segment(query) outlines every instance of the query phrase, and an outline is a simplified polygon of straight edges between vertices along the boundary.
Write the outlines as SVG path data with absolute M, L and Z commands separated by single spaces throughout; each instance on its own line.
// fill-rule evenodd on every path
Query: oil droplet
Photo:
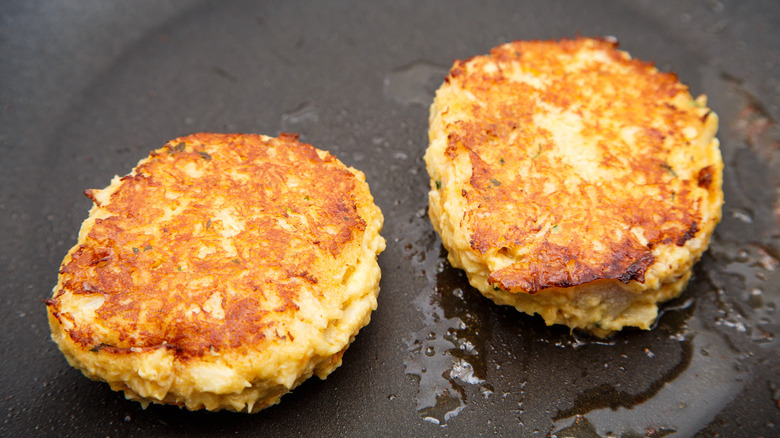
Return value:
M 762 268 L 768 271 L 774 271 L 780 265 L 780 261 L 771 254 L 768 249 L 762 246 L 758 246 L 757 249 L 758 254 L 759 262 Z
M 487 399 L 491 397 L 495 392 L 493 386 L 487 383 L 486 383 L 480 386 L 480 392 L 483 398 Z
M 759 329 L 755 330 L 753 336 L 750 338 L 755 342 L 761 344 L 773 342 L 776 338 L 775 334 L 768 331 L 762 328 L 757 328 Z
M 753 288 L 750 292 L 748 299 L 748 305 L 754 309 L 760 309 L 763 305 L 763 296 L 762 298 L 763 291 L 757 288 Z
M 731 211 L 732 218 L 733 217 L 743 222 L 748 224 L 752 224 L 753 223 L 753 219 L 751 215 L 744 211 L 743 211 L 735 209 Z

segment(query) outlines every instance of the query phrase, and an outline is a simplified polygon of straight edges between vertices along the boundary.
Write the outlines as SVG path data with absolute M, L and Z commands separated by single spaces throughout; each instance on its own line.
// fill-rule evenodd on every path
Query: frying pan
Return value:
M 210 435 L 339 436 L 473 436 L 494 434 L 517 436 L 777 436 L 780 432 L 780 317 L 780 231 L 778 225 L 780 62 L 780 2 L 766 1 L 460 1 L 155 1 L 116 2 L 15 0 L 0 5 L 0 187 L 0 265 L 2 296 L 0 436 L 91 436 Z M 344 357 L 344 365 L 325 381 L 309 380 L 273 407 L 254 415 L 187 411 L 169 406 L 142 407 L 70 368 L 50 338 L 42 300 L 50 295 L 62 257 L 73 243 L 91 202 L 81 195 L 85 189 L 105 187 L 114 174 L 125 174 L 152 149 L 177 136 L 201 131 L 265 133 L 293 132 L 365 173 L 376 201 L 384 213 L 387 250 L 378 258 L 383 271 L 378 309 Z M 616 36 L 625 50 L 681 77 L 695 95 L 706 93 L 721 119 L 720 139 L 726 167 L 724 215 L 686 293 L 666 305 L 654 331 L 626 330 L 608 340 L 595 340 L 488 302 L 450 264 L 426 216 L 428 178 L 421 157 L 427 145 L 427 107 L 453 60 L 467 58 L 508 41 L 579 36 Z

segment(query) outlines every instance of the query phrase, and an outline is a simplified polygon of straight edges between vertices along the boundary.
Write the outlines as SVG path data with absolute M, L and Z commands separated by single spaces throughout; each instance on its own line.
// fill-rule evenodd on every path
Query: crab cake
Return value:
M 173 140 L 141 161 L 129 175 L 115 178 L 107 188 L 85 192 L 95 202 L 80 231 L 77 243 L 64 258 L 52 299 L 46 301 L 52 337 L 70 363 L 92 379 L 103 380 L 130 399 L 200 409 L 254 412 L 278 402 L 281 396 L 314 374 L 323 379 L 341 364 L 342 355 L 376 307 L 380 275 L 377 257 L 386 244 L 379 234 L 384 218 L 374 203 L 363 173 L 347 166 L 328 153 L 298 141 L 295 135 L 283 134 L 277 137 L 201 133 Z
M 513 306 L 522 312 L 541 315 L 547 324 L 564 324 L 602 337 L 629 325 L 648 330 L 657 318 L 659 303 L 680 295 L 691 276 L 692 267 L 706 249 L 721 214 L 723 165 L 716 136 L 718 117 L 707 107 L 705 95 L 694 99 L 674 74 L 659 72 L 652 64 L 631 58 L 611 40 L 579 38 L 556 41 L 518 41 L 493 48 L 490 54 L 455 62 L 434 100 L 430 112 L 429 147 L 424 157 L 431 180 L 428 211 L 434 228 L 440 235 L 452 265 L 465 270 L 471 284 L 496 303 Z

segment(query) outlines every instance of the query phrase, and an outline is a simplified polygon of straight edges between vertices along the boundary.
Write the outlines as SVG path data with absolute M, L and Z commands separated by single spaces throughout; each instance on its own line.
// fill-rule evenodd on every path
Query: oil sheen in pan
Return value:
M 546 342 L 568 353 L 598 349 L 618 350 L 644 336 L 665 336 L 664 345 L 679 345 L 680 361 L 642 389 L 634 392 L 615 386 L 580 386 L 579 392 L 561 401 L 555 409 L 540 409 L 532 405 L 534 368 L 545 364 L 529 362 L 524 375 L 510 385 L 500 366 L 502 359 L 528 354 L 522 351 L 500 351 L 488 341 L 499 338 L 488 321 L 491 309 L 476 296 L 464 277 L 446 263 L 446 256 L 435 233 L 430 228 L 424 208 L 409 220 L 406 238 L 398 242 L 428 287 L 421 290 L 414 303 L 420 314 L 421 328 L 407 337 L 406 373 L 417 385 L 416 408 L 422 420 L 443 426 L 487 401 L 513 413 L 517 426 L 529 434 L 560 436 L 574 435 L 599 436 L 638 433 L 691 435 L 705 428 L 744 389 L 756 364 L 770 360 L 777 342 L 780 269 L 777 226 L 780 206 L 776 199 L 763 199 L 745 194 L 762 181 L 760 177 L 751 179 L 759 159 L 780 164 L 777 134 L 778 128 L 755 100 L 721 77 L 716 85 L 730 90 L 736 107 L 742 108 L 733 124 L 720 127 L 727 168 L 726 193 L 746 195 L 724 207 L 724 220 L 717 230 L 709 251 L 697 267 L 695 278 L 685 295 L 662 308 L 661 326 L 648 335 L 639 332 L 607 342 L 572 335 L 562 340 L 547 340 L 532 331 L 518 331 L 519 336 L 536 337 L 524 344 L 535 349 Z M 446 73 L 432 63 L 418 62 L 394 70 L 385 80 L 385 96 L 405 105 L 426 105 L 419 95 L 432 99 L 432 80 Z M 780 382 L 769 381 L 772 404 L 780 405 Z M 644 349 L 649 364 L 660 352 Z M 770 175 L 779 169 L 757 166 Z M 765 427 L 774 428 L 774 423 L 768 420 Z M 771 220 L 756 219 L 757 215 Z
M 446 257 L 435 234 L 428 232 L 419 238 L 420 247 L 410 242 L 401 242 L 420 275 L 426 278 L 430 287 L 417 296 L 414 303 L 420 313 L 422 328 L 406 337 L 408 349 L 404 372 L 417 384 L 416 406 L 418 415 L 425 421 L 444 426 L 458 415 L 468 415 L 469 408 L 475 401 L 488 400 L 513 412 L 518 427 L 526 427 L 542 435 L 565 436 L 569 433 L 589 430 L 601 436 L 651 430 L 691 435 L 705 427 L 744 388 L 755 354 L 736 346 L 724 329 L 739 337 L 749 333 L 756 346 L 774 343 L 774 337 L 759 326 L 761 319 L 746 319 L 737 311 L 731 297 L 708 281 L 699 282 L 681 298 L 666 305 L 661 319 L 663 326 L 643 336 L 667 336 L 661 344 L 668 346 L 679 344 L 681 351 L 679 363 L 661 373 L 657 379 L 646 383 L 644 390 L 633 391 L 622 388 L 620 383 L 614 386 L 574 384 L 584 389 L 561 403 L 558 408 L 544 412 L 548 418 L 538 419 L 539 409 L 530 405 L 535 397 L 525 393 L 529 381 L 543 379 L 535 375 L 534 368 L 549 366 L 529 358 L 529 351 L 499 351 L 494 340 L 502 336 L 492 333 L 490 304 L 471 288 L 464 276 L 446 262 Z M 522 343 L 530 349 L 551 348 L 561 349 L 561 355 L 571 358 L 591 352 L 602 356 L 605 349 L 642 351 L 646 357 L 640 359 L 651 367 L 655 356 L 663 352 L 637 346 L 629 348 L 631 341 L 642 341 L 643 333 L 635 331 L 634 339 L 629 335 L 606 341 L 572 335 L 547 337 L 551 332 L 536 333 L 520 329 L 517 334 L 530 338 Z M 512 377 L 502 374 L 501 362 L 526 357 L 525 375 L 508 384 Z M 764 271 L 762 266 L 742 252 L 740 260 L 729 263 L 730 269 Z M 612 365 L 621 372 L 636 364 L 637 359 L 620 354 L 624 361 L 605 361 L 604 366 Z M 776 304 L 771 303 L 758 313 L 771 312 Z M 698 311 L 707 312 L 699 317 Z
M 417 248 L 411 243 L 404 243 L 404 250 L 415 265 L 418 274 L 424 277 L 428 284 L 434 285 L 434 290 L 418 294 L 413 303 L 421 314 L 423 327 L 407 339 L 408 353 L 405 363 L 406 374 L 419 385 L 416 400 L 417 412 L 423 420 L 436 424 L 443 425 L 465 408 L 467 401 L 474 397 L 491 398 L 495 392 L 491 384 L 487 382 L 485 342 L 489 329 L 477 304 L 482 298 L 470 292 L 466 294 L 462 287 L 453 287 L 444 274 L 445 270 L 452 276 L 459 274 L 445 262 L 440 242 L 432 232 L 424 232 L 426 216 L 421 210 L 412 222 L 414 230 L 425 233 L 424 237 L 415 241 L 423 244 L 424 248 Z

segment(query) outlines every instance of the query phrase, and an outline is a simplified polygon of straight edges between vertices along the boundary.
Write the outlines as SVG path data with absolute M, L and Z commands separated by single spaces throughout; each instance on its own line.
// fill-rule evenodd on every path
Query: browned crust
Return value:
M 60 302 L 65 294 L 101 294 L 106 300 L 96 312 L 96 324 L 114 335 L 97 335 L 93 325 L 76 325 L 65 333 L 86 350 L 119 353 L 164 347 L 175 352 L 179 360 L 225 349 L 259 348 L 281 314 L 298 310 L 298 292 L 302 286 L 318 288 L 319 294 L 326 293 L 328 272 L 322 265 L 334 259 L 366 230 L 366 222 L 358 213 L 358 203 L 366 203 L 367 188 L 356 189 L 356 176 L 334 157 L 298 140 L 296 135 L 284 134 L 274 139 L 256 135 L 200 134 L 174 139 L 138 165 L 133 174 L 121 178 L 120 186 L 102 206 L 92 190 L 85 192 L 107 216 L 97 219 L 79 246 L 74 247 L 60 270 L 60 286 L 46 303 L 51 314 L 61 323 L 72 316 L 61 311 Z M 215 209 L 232 208 L 245 222 L 246 227 L 228 240 L 238 254 L 229 257 L 223 248 L 225 224 L 212 215 Z M 189 316 L 180 304 L 185 303 L 202 308 L 215 291 L 221 293 L 224 318 L 216 319 L 206 312 Z M 165 212 L 186 202 L 190 204 L 172 217 L 164 220 Z M 280 226 L 278 221 L 287 219 L 296 225 L 292 231 Z M 292 337 L 276 329 L 275 342 Z M 192 167 L 203 172 L 198 178 L 187 174 Z M 212 251 L 204 257 L 196 256 L 202 246 Z M 269 309 L 267 304 L 272 297 L 282 304 Z M 159 233 L 149 235 L 148 226 L 159 226 Z M 286 184 L 295 176 L 298 186 Z M 172 200 L 166 194 L 180 196 Z M 191 284 L 206 285 L 194 289 Z
M 461 192 L 468 206 L 461 223 L 470 231 L 470 247 L 480 253 L 523 253 L 519 260 L 504 268 L 491 272 L 488 281 L 501 289 L 534 294 L 546 288 L 575 286 L 601 279 L 643 282 L 646 270 L 654 263 L 653 248 L 661 244 L 683 245 L 699 231 L 701 194 L 694 192 L 699 187 L 713 192 L 720 189 L 711 185 L 713 168 L 704 166 L 692 179 L 681 180 L 665 159 L 672 152 L 669 145 L 692 147 L 682 132 L 685 126 L 701 127 L 707 118 L 694 109 L 672 105 L 670 99 L 687 91 L 674 74 L 658 72 L 650 63 L 632 59 L 616 49 L 616 42 L 582 38 L 558 41 L 519 41 L 494 48 L 490 55 L 456 62 L 445 82 L 469 90 L 482 105 L 464 103 L 466 116 L 448 126 L 446 157 L 452 162 L 465 155 L 471 165 L 470 187 Z M 597 184 L 575 179 L 571 168 L 544 151 L 554 148 L 552 133 L 534 124 L 534 116 L 551 108 L 578 113 L 584 123 L 583 136 L 599 138 L 598 150 L 603 158 L 598 167 L 628 171 L 611 181 Z M 565 74 L 567 60 L 588 44 L 592 50 L 605 50 L 612 63 L 620 65 L 622 71 L 604 68 L 597 62 L 575 74 Z M 556 80 L 542 89 L 511 80 L 504 68 L 519 62 L 525 72 L 540 72 Z M 622 143 L 616 132 L 603 128 L 601 121 L 618 119 L 627 126 L 642 127 L 629 151 L 612 149 Z M 641 228 L 647 241 L 643 243 L 629 232 L 616 231 Z M 489 62 L 498 64 L 498 70 L 487 73 L 480 67 Z M 652 187 L 654 196 L 631 188 Z M 601 100 L 589 99 L 598 94 Z

